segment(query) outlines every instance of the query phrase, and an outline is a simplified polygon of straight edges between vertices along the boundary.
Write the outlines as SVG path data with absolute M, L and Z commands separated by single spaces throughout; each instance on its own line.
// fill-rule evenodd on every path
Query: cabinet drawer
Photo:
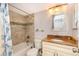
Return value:
M 74 47 L 66 45 L 54 43 L 48 42 L 44 42 L 41 44 L 46 45 L 48 45 L 60 47 L 67 49 L 72 49 L 77 47 Z
M 53 49 L 52 51 L 48 49 L 43 49 L 43 56 L 54 56 L 55 51 Z

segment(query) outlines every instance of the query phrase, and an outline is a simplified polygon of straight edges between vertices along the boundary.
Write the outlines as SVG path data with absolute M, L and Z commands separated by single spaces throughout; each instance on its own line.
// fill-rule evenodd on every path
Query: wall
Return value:
M 35 19 L 34 24 L 35 22 L 34 27 L 35 25 L 35 39 L 41 39 L 45 38 L 48 34 L 57 35 L 63 35 L 72 36 L 73 35 L 74 37 L 73 29 L 72 31 L 73 26 L 74 14 L 74 6 L 75 5 L 71 4 L 67 6 L 67 8 L 64 13 L 65 13 L 65 20 L 64 18 L 66 25 L 67 26 L 62 29 L 66 28 L 65 29 L 67 30 L 63 31 L 62 30 L 58 32 L 59 31 L 54 31 L 52 28 L 52 20 L 51 16 L 48 12 L 48 10 L 42 11 L 35 14 Z M 36 31 L 38 28 L 39 30 L 40 31 Z M 40 30 L 45 30 L 43 32 Z
M 13 22 L 18 22 L 23 24 L 27 22 L 24 20 L 26 20 L 25 16 L 22 15 L 10 10 L 10 21 Z
M 26 41 L 29 40 L 31 43 L 33 41 L 34 37 L 34 26 L 33 25 L 34 21 L 34 17 L 35 16 L 31 15 L 24 16 L 12 11 L 10 11 L 10 15 L 11 29 L 11 33 L 13 45 L 15 45 Z M 28 39 L 27 38 L 28 35 L 31 37 Z
M 78 11 L 77 9 L 78 13 L 78 27 L 77 25 L 78 29 L 78 49 L 79 47 L 79 3 L 78 5 Z
M 51 25 L 50 21 L 51 23 L 50 17 L 48 15 L 47 11 L 42 11 L 40 12 L 35 14 L 35 19 L 34 17 L 35 22 L 34 20 L 34 25 L 35 31 L 34 29 L 35 33 L 35 39 L 41 39 L 45 37 L 45 35 L 46 37 L 49 32 L 49 28 L 51 27 L 50 23 Z M 43 32 L 39 31 L 42 29 L 45 31 Z M 36 29 L 40 29 L 39 30 L 37 33 Z
M 76 2 L 75 7 L 75 19 L 73 19 L 74 23 L 73 24 L 73 29 L 75 26 L 75 21 L 79 22 L 78 21 L 78 4 Z M 76 38 L 77 40 L 78 38 L 78 22 L 77 24 L 76 28 L 77 26 L 76 30 L 73 30 L 72 32 L 72 36 Z
M 25 41 L 25 28 L 24 30 L 25 26 L 19 25 L 11 25 L 11 29 L 12 41 L 13 45 L 15 45 Z
M 29 41 L 32 42 L 34 41 L 34 15 L 33 14 L 31 15 L 26 16 L 26 24 L 27 22 L 26 29 L 26 39 L 28 35 L 30 37 Z
M 25 38 L 25 28 L 24 30 L 25 26 L 23 25 L 21 25 L 25 23 L 25 19 L 24 16 L 23 16 L 12 11 L 10 11 L 10 16 L 11 28 L 11 36 L 13 45 L 20 44 L 18 43 L 24 42 Z M 14 22 L 14 23 L 13 24 L 13 22 Z

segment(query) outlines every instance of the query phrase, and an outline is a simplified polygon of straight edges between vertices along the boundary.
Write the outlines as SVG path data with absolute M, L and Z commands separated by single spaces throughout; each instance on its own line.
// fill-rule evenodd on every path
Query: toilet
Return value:
M 27 51 L 27 56 L 37 56 L 38 54 L 38 52 L 41 47 L 41 40 L 35 40 L 35 48 L 32 48 Z
M 38 54 L 38 49 L 34 48 L 33 48 L 29 50 L 28 49 L 27 56 L 37 56 Z

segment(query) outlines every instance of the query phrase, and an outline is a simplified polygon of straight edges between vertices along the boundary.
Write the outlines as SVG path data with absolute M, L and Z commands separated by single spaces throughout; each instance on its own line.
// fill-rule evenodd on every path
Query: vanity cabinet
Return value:
M 59 44 L 50 42 L 42 42 L 42 53 L 43 51 L 42 55 L 45 56 L 79 56 L 79 53 L 75 53 L 73 52 L 73 48 L 77 48 L 75 47 L 64 45 Z

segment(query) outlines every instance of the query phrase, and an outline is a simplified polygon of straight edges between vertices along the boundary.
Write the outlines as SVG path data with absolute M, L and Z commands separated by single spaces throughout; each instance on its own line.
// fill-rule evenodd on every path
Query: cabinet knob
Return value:
M 58 52 L 57 55 L 58 57 Z
M 58 53 L 54 53 L 54 56 L 58 56 Z
M 55 56 L 55 52 L 54 55 L 52 56 Z
M 71 50 L 75 53 L 78 52 L 76 48 L 74 48 Z

